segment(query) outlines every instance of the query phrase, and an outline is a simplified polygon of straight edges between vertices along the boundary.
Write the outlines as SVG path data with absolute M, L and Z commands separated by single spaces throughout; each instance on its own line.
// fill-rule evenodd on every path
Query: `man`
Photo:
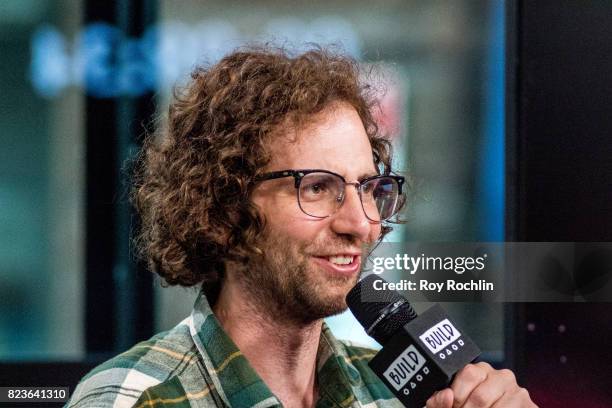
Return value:
M 69 407 L 139 406 L 313 407 L 402 406 L 366 366 L 373 351 L 336 340 L 321 319 L 346 310 L 345 296 L 358 279 L 367 249 L 389 231 L 388 221 L 401 205 L 402 177 L 392 175 L 388 142 L 379 135 L 371 113 L 374 102 L 367 87 L 360 82 L 357 65 L 349 59 L 316 49 L 294 58 L 279 50 L 251 50 L 231 54 L 209 69 L 196 69 L 189 84 L 170 107 L 167 127 L 146 143 L 135 191 L 136 204 L 143 220 L 139 242 L 151 268 L 171 284 L 203 286 L 190 317 L 168 332 L 159 334 L 91 371 L 75 391 Z M 497 371 L 485 364 L 467 366 L 448 389 L 437 394 L 427 404 L 432 407 L 534 406 L 509 371 Z

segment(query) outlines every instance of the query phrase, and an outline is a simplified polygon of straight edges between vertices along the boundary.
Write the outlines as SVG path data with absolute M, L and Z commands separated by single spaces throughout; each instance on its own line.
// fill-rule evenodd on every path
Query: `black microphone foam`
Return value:
M 378 342 L 383 345 L 403 326 L 417 317 L 417 314 L 407 300 L 397 292 L 393 290 L 376 290 L 374 287 L 374 282 L 383 279 L 376 275 L 368 275 L 359 282 L 347 295 L 346 300 L 349 308 L 355 317 L 366 330 L 366 332 Z

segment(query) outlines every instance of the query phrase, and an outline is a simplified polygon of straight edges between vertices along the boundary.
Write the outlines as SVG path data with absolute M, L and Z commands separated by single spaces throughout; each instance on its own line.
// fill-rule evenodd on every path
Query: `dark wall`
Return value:
M 538 1 L 518 0 L 508 2 L 507 133 L 507 209 L 507 240 L 569 242 L 612 241 L 612 1 Z M 531 392 L 536 402 L 545 407 L 603 407 L 612 404 L 612 354 L 610 350 L 612 303 L 521 304 L 515 307 L 515 331 L 509 349 L 521 381 Z M 609 281 L 611 274 L 608 270 L 602 281 Z M 574 275 L 575 282 L 579 282 L 582 276 Z

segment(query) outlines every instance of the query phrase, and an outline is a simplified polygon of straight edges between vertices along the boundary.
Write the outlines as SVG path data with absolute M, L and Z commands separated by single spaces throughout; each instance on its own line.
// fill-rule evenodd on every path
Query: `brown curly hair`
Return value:
M 170 285 L 192 286 L 202 282 L 205 292 L 220 286 L 226 261 L 245 262 L 256 250 L 256 239 L 266 224 L 250 200 L 256 178 L 271 159 L 267 147 L 281 124 L 298 125 L 338 100 L 350 104 L 359 114 L 371 143 L 374 163 L 381 172 L 389 173 L 391 169 L 390 142 L 380 135 L 372 114 L 376 101 L 372 86 L 361 83 L 358 63 L 348 57 L 319 48 L 294 56 L 283 50 L 265 47 L 240 50 L 225 57 L 213 66 L 194 70 L 189 85 L 175 92 L 174 101 L 169 108 L 167 124 L 147 137 L 137 163 L 132 199 L 141 217 L 140 231 L 136 238 L 136 247 L 140 255 L 147 259 L 150 269 L 158 274 Z M 383 235 L 392 230 L 386 222 L 383 226 Z

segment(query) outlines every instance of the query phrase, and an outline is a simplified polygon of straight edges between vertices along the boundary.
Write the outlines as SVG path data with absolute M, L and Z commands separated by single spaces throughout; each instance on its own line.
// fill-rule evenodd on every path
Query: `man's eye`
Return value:
M 308 193 L 313 194 L 319 194 L 323 193 L 327 191 L 327 187 L 325 184 L 321 183 L 315 183 L 317 184 L 312 184 L 305 186 L 305 189 Z
M 323 175 L 324 176 L 312 174 L 313 175 L 306 176 L 302 181 L 300 187 L 300 198 L 303 200 L 325 200 L 333 197 L 339 194 L 340 189 L 338 187 L 339 183 L 333 176 Z

